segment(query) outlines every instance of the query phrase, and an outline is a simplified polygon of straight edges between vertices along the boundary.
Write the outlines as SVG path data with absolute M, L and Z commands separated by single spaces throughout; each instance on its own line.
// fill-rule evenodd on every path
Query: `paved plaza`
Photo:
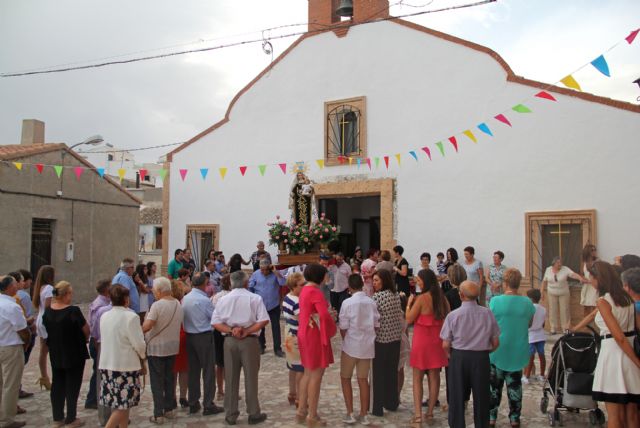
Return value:
M 288 385 L 288 375 L 284 359 L 276 357 L 272 351 L 269 330 L 267 327 L 267 351 L 262 357 L 261 361 L 259 398 L 262 409 L 268 416 L 267 422 L 257 426 L 282 427 L 291 427 L 300 426 L 294 422 L 295 409 L 287 403 Z M 41 427 L 49 426 L 52 422 L 49 391 L 37 391 L 35 384 L 39 376 L 37 365 L 38 346 L 36 347 L 26 368 L 24 378 L 24 389 L 35 393 L 33 398 L 19 400 L 19 404 L 28 411 L 25 415 L 18 415 L 17 420 L 26 420 L 28 426 Z M 339 368 L 340 338 L 337 334 L 333 340 L 333 347 L 336 363 L 329 367 L 323 380 L 320 404 L 320 413 L 328 422 L 328 426 L 346 426 L 341 421 L 345 411 L 340 385 Z M 385 412 L 384 418 L 371 417 L 373 427 L 410 427 L 413 413 L 411 369 L 407 366 L 405 376 L 406 380 L 401 397 L 401 408 L 395 412 Z M 547 416 L 542 414 L 539 409 L 542 387 L 542 383 L 534 383 L 524 386 L 522 427 L 540 427 L 549 426 Z M 224 426 L 224 414 L 204 417 L 200 414 L 189 416 L 187 410 L 179 410 L 176 421 L 167 422 L 164 426 L 191 428 Z M 140 405 L 131 411 L 131 426 L 144 427 L 156 426 L 148 421 L 152 413 L 152 399 L 148 378 L 147 385 L 143 393 Z M 80 396 L 78 417 L 86 422 L 86 427 L 99 427 L 96 410 L 85 410 L 84 405 L 91 368 L 91 360 L 86 365 L 83 385 Z M 563 413 L 564 427 L 583 427 L 589 425 L 588 413 L 570 414 Z M 422 424 L 426 427 L 447 427 L 447 414 L 436 407 L 433 422 Z M 497 427 L 508 427 L 508 409 L 504 393 Z M 241 414 L 237 426 L 242 427 L 248 426 L 243 401 L 240 405 Z M 473 427 L 472 408 L 470 404 L 467 414 L 467 425 Z M 354 380 L 354 395 L 355 411 L 358 412 L 357 386 Z M 444 371 L 440 394 L 440 400 L 444 403 Z M 547 341 L 547 354 L 549 354 L 553 341 Z M 83 312 L 87 312 L 88 305 L 81 305 Z M 240 396 L 244 396 L 242 380 Z

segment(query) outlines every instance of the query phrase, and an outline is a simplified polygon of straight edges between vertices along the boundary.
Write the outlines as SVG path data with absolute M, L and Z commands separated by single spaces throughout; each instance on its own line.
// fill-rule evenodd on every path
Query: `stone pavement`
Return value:
M 280 427 L 300 427 L 294 423 L 295 409 L 287 403 L 288 385 L 288 375 L 284 359 L 276 357 L 271 350 L 270 328 L 267 328 L 267 352 L 262 357 L 261 364 L 259 397 L 262 410 L 268 414 L 267 422 L 257 426 Z M 35 397 L 19 400 L 19 404 L 28 411 L 25 415 L 19 415 L 16 419 L 26 421 L 29 426 L 43 427 L 51 425 L 52 421 L 49 392 L 36 390 L 35 383 L 39 376 L 37 365 L 38 348 L 36 347 L 26 368 L 23 380 L 23 389 L 35 393 Z M 341 421 L 345 411 L 340 385 L 339 370 L 340 338 L 337 334 L 333 341 L 333 347 L 336 363 L 329 367 L 323 379 L 320 404 L 320 413 L 328 422 L 328 426 L 346 426 Z M 395 412 L 386 412 L 383 418 L 371 417 L 373 427 L 404 427 L 411 426 L 410 422 L 413 415 L 411 370 L 408 366 L 405 370 L 405 383 L 401 396 L 401 408 Z M 524 387 L 522 427 L 542 427 L 549 426 L 547 416 L 541 413 L 539 409 L 542 390 L 542 383 L 532 383 Z M 224 415 L 207 416 L 197 415 L 189 416 L 186 410 L 179 410 L 177 419 L 164 425 L 183 428 L 218 427 L 224 426 Z M 147 380 L 147 385 L 142 397 L 140 405 L 131 411 L 131 426 L 147 428 L 155 425 L 147 421 L 152 414 L 151 391 Z M 96 410 L 84 410 L 84 401 L 88 388 L 88 382 L 91 372 L 91 362 L 89 359 L 85 368 L 84 381 L 78 405 L 78 417 L 86 422 L 86 427 L 99 427 Z M 564 427 L 583 427 L 589 424 L 588 414 L 582 411 L 579 415 L 563 413 Z M 430 424 L 424 423 L 425 427 L 447 427 L 447 414 L 436 407 L 433 420 Z M 504 392 L 497 427 L 509 427 L 506 392 Z M 237 426 L 242 427 L 248 426 L 244 402 L 240 402 L 241 413 Z M 355 412 L 359 410 L 357 385 L 354 381 L 354 394 Z M 473 426 L 471 402 L 466 417 L 468 426 Z M 444 370 L 439 399 L 444 403 Z M 554 340 L 549 339 L 546 347 L 548 355 Z M 88 305 L 81 305 L 83 312 L 87 312 Z M 242 389 L 245 382 L 241 381 L 241 396 L 245 395 Z M 547 365 L 551 361 L 547 355 Z

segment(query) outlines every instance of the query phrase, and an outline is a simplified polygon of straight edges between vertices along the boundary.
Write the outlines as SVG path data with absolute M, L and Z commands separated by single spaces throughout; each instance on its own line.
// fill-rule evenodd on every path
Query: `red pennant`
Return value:
M 279 166 L 283 173 L 284 174 L 286 174 L 286 170 L 287 166 L 286 163 L 279 163 Z
M 345 161 L 343 156 L 338 156 L 338 160 L 341 165 L 343 165 Z
M 42 173 L 44 166 L 43 164 L 39 163 L 35 165 L 37 166 L 36 167 L 39 173 Z
M 384 156 L 384 160 L 387 170 L 389 166 L 389 156 Z
M 247 170 L 247 166 L 240 166 L 239 168 L 242 176 L 244 176 Z
M 553 101 L 557 101 L 552 95 L 545 91 L 542 91 L 538 93 L 534 96 L 541 98 L 546 99 Z
M 370 158 L 366 158 L 366 162 L 370 170 L 371 170 L 371 160 Z
M 455 151 L 458 152 L 458 147 L 456 138 L 453 136 L 449 138 L 449 140 L 454 147 Z
M 430 149 L 427 147 L 423 147 L 422 149 L 426 154 L 429 158 L 431 160 L 432 160 L 431 155 Z
M 142 181 L 144 181 L 148 171 L 147 170 L 142 168 L 142 169 L 139 170 L 139 174 L 141 182 Z
M 640 31 L 640 29 L 638 29 L 633 31 L 624 39 L 629 43 L 627 44 L 632 44 L 634 40 Z
M 495 116 L 495 119 L 504 123 L 509 126 L 512 126 L 509 120 L 502 114 L 497 114 L 499 115 Z

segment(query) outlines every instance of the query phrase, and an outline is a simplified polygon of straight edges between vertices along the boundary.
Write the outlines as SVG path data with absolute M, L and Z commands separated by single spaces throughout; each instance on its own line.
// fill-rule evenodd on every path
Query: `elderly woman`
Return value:
M 529 360 L 529 349 L 528 330 L 535 312 L 535 308 L 529 298 L 518 294 L 522 276 L 519 270 L 512 268 L 505 270 L 503 286 L 505 291 L 503 295 L 494 297 L 490 303 L 490 308 L 494 315 L 500 329 L 500 346 L 490 354 L 490 390 L 491 396 L 490 425 L 495 426 L 501 399 L 503 385 L 506 383 L 510 411 L 509 418 L 512 427 L 519 427 L 522 404 L 522 370 L 527 364 Z
M 476 283 L 481 286 L 481 290 L 479 298 L 479 304 L 482 306 L 486 306 L 486 290 L 487 286 L 485 282 L 483 263 L 475 258 L 475 249 L 471 246 L 464 247 L 464 259 L 461 263 L 461 265 L 465 270 L 467 275 L 467 279 Z
M 175 419 L 175 382 L 173 374 L 173 367 L 179 350 L 180 338 L 180 328 L 183 321 L 183 311 L 180 302 L 172 296 L 171 284 L 170 280 L 164 277 L 154 279 L 153 292 L 155 300 L 148 312 L 142 327 L 143 332 L 146 336 L 150 382 L 154 405 L 153 414 L 150 418 L 151 423 L 162 424 L 167 419 Z
M 379 260 L 379 250 L 372 248 L 368 250 L 367 257 L 362 263 L 360 267 L 361 275 L 363 279 L 364 285 L 363 291 L 370 297 L 372 296 L 374 292 L 372 282 L 373 275 L 375 271 L 376 266 Z
M 138 315 L 129 309 L 129 289 L 117 284 L 111 287 L 110 294 L 113 308 L 104 314 L 100 320 L 101 346 L 99 365 L 101 380 L 101 390 L 99 395 L 101 404 L 113 410 L 105 428 L 128 427 L 130 408 L 138 405 L 140 398 L 140 372 L 144 370 L 144 362 L 146 346 Z
M 69 282 L 59 281 L 52 292 L 53 298 L 51 305 L 45 311 L 42 318 L 42 322 L 48 334 L 46 341 L 49 349 L 49 354 L 52 370 L 52 382 L 50 396 L 53 416 L 54 426 L 78 427 L 84 425 L 84 422 L 76 418 L 77 403 L 83 376 L 85 362 L 89 357 L 87 349 L 87 343 L 89 336 L 89 326 L 79 308 L 71 305 L 73 290 Z M 64 410 L 65 402 L 67 411 L 66 418 Z
M 486 277 L 485 279 L 487 286 L 486 294 L 487 302 L 490 302 L 491 298 L 502 294 L 503 292 L 502 286 L 504 273 L 507 268 L 502 262 L 503 262 L 505 256 L 503 252 L 498 250 L 493 253 L 493 262 L 486 271 Z
M 568 281 L 568 277 L 583 282 L 588 282 L 583 277 L 575 273 L 569 268 L 562 265 L 562 261 L 560 257 L 554 257 L 552 261 L 552 265 L 547 268 L 544 274 L 541 286 L 543 301 L 547 302 L 550 315 L 551 334 L 556 334 L 569 327 L 570 321 L 570 291 Z
M 399 404 L 398 371 L 389 368 L 397 368 L 399 364 L 401 339 L 403 326 L 403 314 L 399 295 L 396 291 L 395 284 L 389 271 L 383 270 L 375 273 L 373 277 L 373 285 L 375 292 L 373 297 L 380 315 L 380 328 L 376 331 L 375 350 L 375 357 L 372 363 L 373 385 L 373 393 L 372 414 L 376 416 L 383 416 L 383 408 L 395 412 Z

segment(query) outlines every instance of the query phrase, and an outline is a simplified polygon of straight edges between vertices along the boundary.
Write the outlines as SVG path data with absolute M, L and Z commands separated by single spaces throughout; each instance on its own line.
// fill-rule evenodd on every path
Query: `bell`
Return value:
M 353 1 L 351 0 L 341 0 L 339 6 L 336 11 L 336 15 L 343 17 L 352 17 L 353 15 Z

